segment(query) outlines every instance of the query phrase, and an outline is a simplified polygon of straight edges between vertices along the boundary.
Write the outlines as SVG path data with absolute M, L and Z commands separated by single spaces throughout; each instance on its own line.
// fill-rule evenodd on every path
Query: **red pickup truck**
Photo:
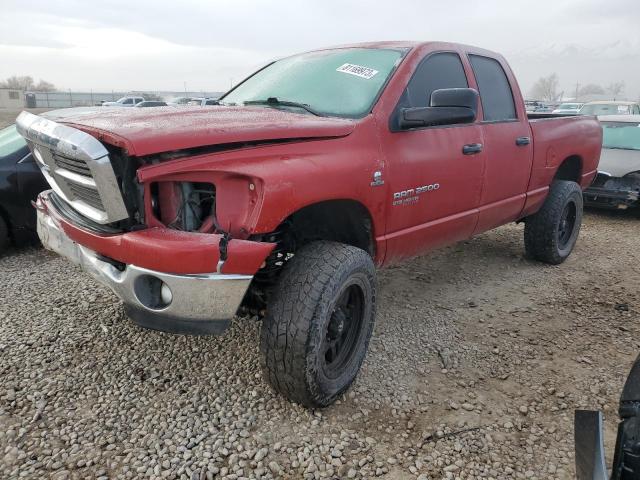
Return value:
M 55 122 L 24 112 L 17 119 L 18 130 L 27 140 L 52 189 L 41 194 L 37 202 L 39 235 L 44 245 L 75 262 L 121 297 L 129 317 L 142 326 L 177 333 L 214 334 L 223 332 L 240 308 L 263 315 L 261 346 L 264 374 L 275 390 L 308 407 L 328 406 L 352 383 L 362 363 L 373 330 L 376 302 L 376 268 L 457 242 L 509 222 L 525 221 L 525 249 L 532 258 L 557 265 L 567 258 L 576 242 L 582 218 L 582 191 L 595 177 L 601 146 L 601 129 L 593 117 L 569 117 L 529 120 L 515 78 L 503 57 L 483 49 L 448 43 L 383 42 L 318 50 L 275 61 L 253 74 L 222 97 L 218 105 L 206 108 L 116 109 Z

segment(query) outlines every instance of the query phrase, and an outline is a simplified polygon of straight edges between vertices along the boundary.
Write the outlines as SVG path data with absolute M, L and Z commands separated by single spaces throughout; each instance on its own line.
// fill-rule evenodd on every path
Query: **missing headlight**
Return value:
M 169 181 L 165 182 L 157 182 L 151 185 L 152 201 L 152 207 L 155 217 L 169 228 L 183 231 L 207 233 L 215 232 L 219 230 L 215 216 L 216 206 L 216 195 L 215 186 L 210 183 Z

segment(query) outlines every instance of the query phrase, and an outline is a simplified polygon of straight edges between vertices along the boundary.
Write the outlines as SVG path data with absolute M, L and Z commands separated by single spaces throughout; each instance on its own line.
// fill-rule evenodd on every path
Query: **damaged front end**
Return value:
M 622 177 L 614 177 L 603 172 L 599 172 L 594 181 L 584 192 L 584 200 L 586 205 L 612 209 L 626 209 L 630 207 L 637 207 L 640 196 L 640 172 L 634 172 Z
M 131 157 L 122 149 L 99 141 L 88 133 L 23 112 L 17 121 L 19 131 L 26 139 L 53 190 L 42 193 L 37 200 L 38 233 L 44 246 L 69 259 L 116 293 L 124 303 L 127 314 L 137 323 L 145 327 L 174 333 L 217 334 L 225 330 L 241 304 L 255 274 L 264 264 L 274 247 L 272 243 L 250 241 L 248 230 L 261 192 L 258 180 L 227 172 L 183 172 L 159 167 L 154 159 Z

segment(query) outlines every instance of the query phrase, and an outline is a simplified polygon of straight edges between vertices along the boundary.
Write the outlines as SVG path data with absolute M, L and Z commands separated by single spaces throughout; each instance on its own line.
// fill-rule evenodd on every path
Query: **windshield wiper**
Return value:
M 306 104 L 292 101 L 280 100 L 276 97 L 270 97 L 265 100 L 251 100 L 243 102 L 245 106 L 246 105 L 263 105 L 274 106 L 295 107 L 303 109 L 312 114 L 316 116 L 325 116 Z

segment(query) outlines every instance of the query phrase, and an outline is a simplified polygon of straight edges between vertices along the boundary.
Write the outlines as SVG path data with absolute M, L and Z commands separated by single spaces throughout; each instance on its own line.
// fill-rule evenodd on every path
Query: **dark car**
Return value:
M 31 203 L 41 191 L 47 189 L 48 185 L 34 160 L 32 155 L 24 139 L 16 130 L 15 124 L 0 130 L 0 254 L 4 251 L 12 239 L 16 242 L 21 242 L 32 236 L 36 229 L 36 213 Z
M 19 244 L 36 238 L 36 212 L 31 204 L 36 198 L 39 193 L 50 188 L 35 161 L 24 139 L 16 130 L 15 124 L 0 129 L 0 255 L 4 252 L 11 242 Z M 79 115 L 88 114 L 100 111 L 100 107 L 78 107 L 48 111 L 41 115 L 52 120 L 60 120 L 69 115 Z

